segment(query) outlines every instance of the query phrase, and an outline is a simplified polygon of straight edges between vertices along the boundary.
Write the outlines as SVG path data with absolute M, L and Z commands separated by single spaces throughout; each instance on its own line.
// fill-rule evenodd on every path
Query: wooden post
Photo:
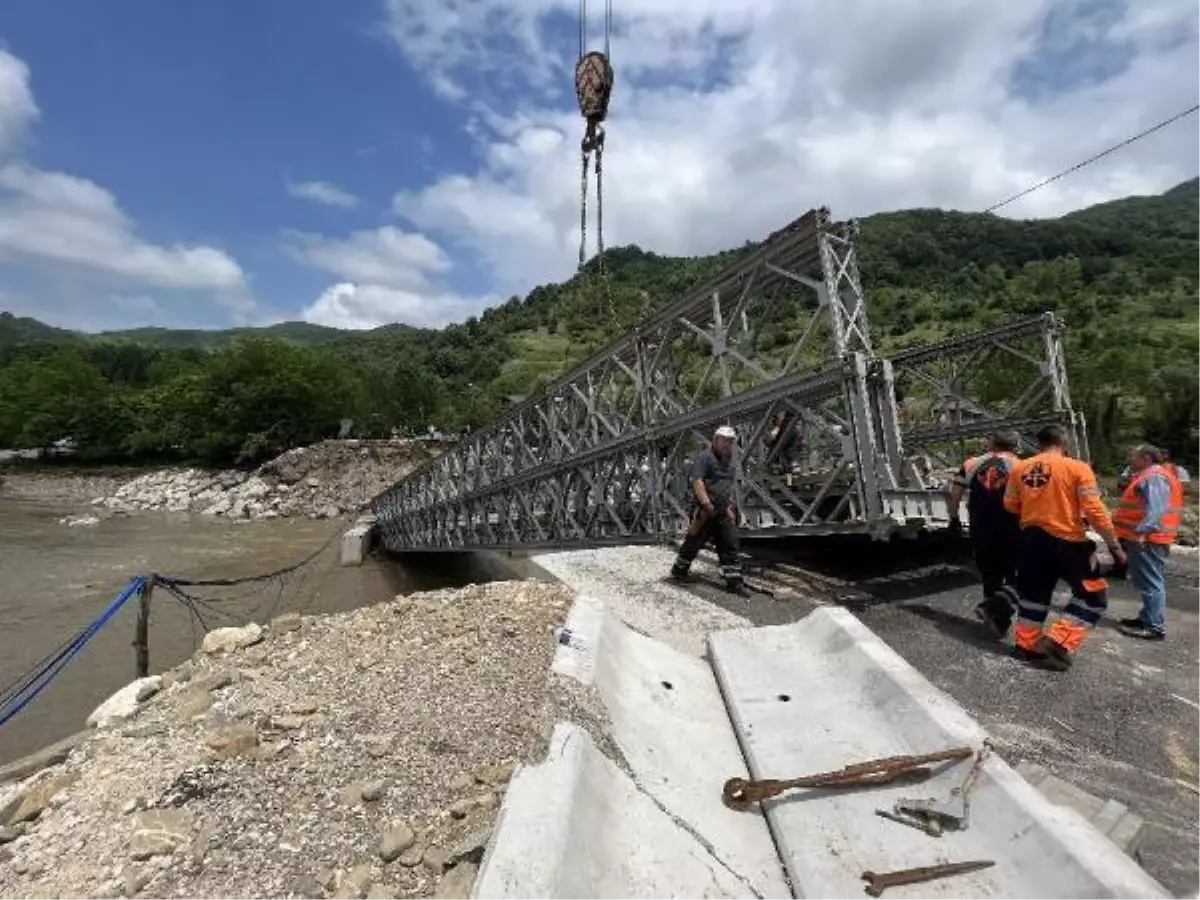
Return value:
M 150 614 L 150 603 L 155 581 L 154 576 L 149 576 L 139 593 L 139 602 L 136 626 L 135 643 L 137 678 L 147 677 L 149 673 L 149 653 L 148 638 Z

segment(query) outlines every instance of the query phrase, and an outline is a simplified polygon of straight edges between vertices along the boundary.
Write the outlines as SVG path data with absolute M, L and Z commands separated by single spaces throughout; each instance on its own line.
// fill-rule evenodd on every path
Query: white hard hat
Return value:
M 724 438 L 736 439 L 737 435 L 733 427 L 727 425 L 718 427 L 715 433 L 715 437 Z

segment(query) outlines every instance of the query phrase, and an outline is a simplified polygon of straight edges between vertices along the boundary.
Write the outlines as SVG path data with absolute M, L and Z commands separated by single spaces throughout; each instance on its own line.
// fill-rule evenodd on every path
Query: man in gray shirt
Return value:
M 742 596 L 748 596 L 741 571 L 736 511 L 733 504 L 733 491 L 735 476 L 732 452 L 737 433 L 729 426 L 722 426 L 716 431 L 711 445 L 700 453 L 694 461 L 690 481 L 691 493 L 695 504 L 690 525 L 671 571 L 671 577 L 681 581 L 687 579 L 691 565 L 702 548 L 711 538 L 716 545 L 722 575 L 729 590 Z

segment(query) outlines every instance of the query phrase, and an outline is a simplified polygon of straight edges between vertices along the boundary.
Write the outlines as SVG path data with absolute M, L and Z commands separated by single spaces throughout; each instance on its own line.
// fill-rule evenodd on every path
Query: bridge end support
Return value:
M 374 515 L 364 515 L 357 520 L 354 526 L 344 533 L 341 540 L 339 561 L 341 566 L 357 566 L 361 565 L 372 548 L 377 537 L 376 520 Z

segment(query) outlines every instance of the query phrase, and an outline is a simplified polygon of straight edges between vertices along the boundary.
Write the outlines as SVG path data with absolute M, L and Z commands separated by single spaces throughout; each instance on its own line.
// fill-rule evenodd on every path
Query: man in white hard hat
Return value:
M 741 573 L 736 511 L 733 504 L 734 478 L 733 449 L 737 438 L 735 430 L 729 426 L 721 426 L 716 431 L 710 447 L 704 449 L 694 461 L 691 476 L 691 488 L 694 504 L 691 522 L 671 571 L 671 578 L 686 581 L 692 564 L 702 547 L 712 538 L 716 546 L 722 575 L 729 590 L 742 596 L 749 596 Z

